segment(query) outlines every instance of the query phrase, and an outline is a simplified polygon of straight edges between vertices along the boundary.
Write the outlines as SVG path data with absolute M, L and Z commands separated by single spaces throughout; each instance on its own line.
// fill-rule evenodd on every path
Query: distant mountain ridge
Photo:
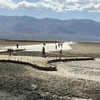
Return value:
M 62 20 L 46 18 L 42 19 L 38 19 L 33 17 L 23 16 L 0 16 L 0 38 L 17 39 L 30 39 L 37 40 L 35 39 L 42 40 L 62 40 L 85 41 L 96 41 L 100 40 L 100 22 L 92 21 L 94 20 L 82 19 L 78 20 L 74 19 L 70 20 Z

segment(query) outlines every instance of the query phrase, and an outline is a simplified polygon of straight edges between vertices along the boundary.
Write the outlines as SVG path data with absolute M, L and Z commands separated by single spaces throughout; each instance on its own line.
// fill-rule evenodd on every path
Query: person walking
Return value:
M 61 45 L 61 49 L 63 45 L 63 44 L 62 42 Z
M 57 45 L 55 43 L 55 48 L 57 51 Z
M 45 47 L 43 47 L 42 52 L 42 57 L 46 57 L 45 52 Z
M 19 48 L 19 44 L 16 45 L 17 49 Z
M 62 48 L 59 53 L 60 53 L 59 58 L 60 60 L 62 56 Z

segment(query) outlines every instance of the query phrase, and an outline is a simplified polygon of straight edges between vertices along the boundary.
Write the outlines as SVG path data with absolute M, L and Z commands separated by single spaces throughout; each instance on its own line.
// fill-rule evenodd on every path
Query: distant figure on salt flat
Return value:
M 13 49 L 9 48 L 11 49 L 7 49 L 7 51 L 10 57 L 12 55 L 13 51 Z
M 61 45 L 61 49 L 63 45 L 63 44 L 62 42 Z
M 58 47 L 60 47 L 60 43 L 58 43 Z
M 46 57 L 45 52 L 45 47 L 43 47 L 42 52 L 42 57 Z
M 47 43 L 43 43 L 44 47 L 46 44 Z
M 62 56 L 62 49 L 58 52 L 60 53 L 59 58 L 60 60 Z
M 57 45 L 55 43 L 55 48 L 57 51 Z
M 17 49 L 19 48 L 19 44 L 16 45 Z

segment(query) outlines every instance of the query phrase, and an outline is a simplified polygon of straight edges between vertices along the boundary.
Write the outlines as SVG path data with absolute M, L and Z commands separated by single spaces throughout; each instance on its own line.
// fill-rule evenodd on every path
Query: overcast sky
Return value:
M 100 23 L 100 0 L 0 0 L 0 15 L 6 15 L 15 16 L 13 15 L 21 16 L 25 15 L 34 17 L 39 18 L 44 18 L 48 17 L 49 18 L 53 18 L 65 20 L 70 19 L 91 19 L 97 21 L 99 21 Z

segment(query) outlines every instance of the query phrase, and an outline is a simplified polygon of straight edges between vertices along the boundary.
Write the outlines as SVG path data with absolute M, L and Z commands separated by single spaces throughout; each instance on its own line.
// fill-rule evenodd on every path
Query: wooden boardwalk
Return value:
M 12 51 L 24 51 L 26 49 L 15 49 Z M 1 50 L 0 53 L 7 53 L 9 51 L 5 50 Z
M 25 64 L 34 65 L 32 66 L 38 69 L 39 69 L 43 70 L 41 69 L 46 70 L 56 70 L 56 66 L 53 65 L 47 62 L 50 60 L 53 60 L 55 58 L 47 58 L 49 57 L 45 58 L 43 57 L 39 57 L 25 56 L 12 56 L 4 55 L 0 55 L 0 61 L 6 61 L 7 63 L 7 61 L 11 62 L 15 62 Z
M 45 57 L 40 57 L 26 56 L 14 56 L 4 55 L 0 55 L 0 61 L 12 62 L 26 64 L 30 65 L 38 69 L 43 70 L 49 70 L 47 71 L 52 70 L 57 70 L 57 67 L 52 64 L 53 62 L 64 61 L 64 62 L 67 61 L 75 61 L 78 60 L 76 61 L 83 60 L 94 60 L 94 58 L 88 57 L 71 57 L 61 58 L 61 59 L 54 57 L 56 58 L 52 57 L 48 57 L 44 58 Z

